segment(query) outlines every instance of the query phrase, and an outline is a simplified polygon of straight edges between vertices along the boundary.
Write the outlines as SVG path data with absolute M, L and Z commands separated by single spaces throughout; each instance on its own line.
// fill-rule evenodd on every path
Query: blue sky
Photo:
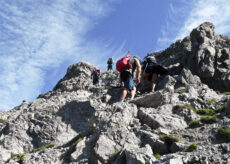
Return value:
M 35 0 L 25 0 L 21 1 L 17 0 L 0 0 L 0 80 L 0 110 L 7 110 L 21 104 L 22 100 L 33 101 L 39 94 L 52 90 L 56 83 L 65 75 L 67 67 L 72 64 L 81 61 L 88 61 L 105 71 L 106 67 L 106 59 L 111 56 L 116 60 L 130 50 L 132 55 L 137 55 L 143 58 L 147 53 L 161 50 L 166 48 L 177 39 L 182 39 L 190 33 L 192 29 L 196 27 L 201 23 L 205 21 L 210 21 L 215 24 L 217 33 L 228 35 L 230 34 L 230 0 L 121 0 Z

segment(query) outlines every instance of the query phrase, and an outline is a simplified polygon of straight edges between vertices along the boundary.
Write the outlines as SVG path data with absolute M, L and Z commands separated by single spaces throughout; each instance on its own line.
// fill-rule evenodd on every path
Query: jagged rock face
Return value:
M 222 65 L 229 67 L 228 37 L 215 34 L 213 24 L 205 23 L 192 31 L 190 36 L 181 41 L 177 42 L 164 51 L 155 53 L 159 62 L 167 66 L 170 71 L 170 75 L 158 77 L 157 82 L 157 91 L 152 93 L 138 92 L 134 100 L 118 103 L 121 91 L 119 87 L 119 75 L 117 71 L 104 72 L 99 85 L 93 86 L 90 77 L 93 65 L 86 62 L 80 62 L 69 67 L 65 76 L 58 82 L 53 91 L 41 95 L 33 102 L 24 102 L 10 111 L 0 113 L 0 163 L 27 163 L 32 164 L 43 163 L 100 164 L 143 164 L 174 163 L 178 164 L 203 163 L 229 163 L 230 155 L 229 135 L 224 141 L 218 133 L 218 129 L 224 125 L 230 125 L 230 96 L 215 92 L 218 87 L 212 84 L 213 77 L 219 80 L 223 90 L 227 88 L 223 84 L 227 82 L 223 77 L 228 74 L 225 69 L 220 77 L 217 73 Z M 202 121 L 203 115 L 199 114 L 198 109 L 208 109 L 215 113 L 218 119 L 207 124 Z M 190 146 L 194 142 L 198 148 L 190 153 Z M 190 126 L 193 121 L 199 122 L 196 126 Z M 152 155 L 161 154 L 161 158 L 157 159 Z M 17 155 L 13 157 L 12 153 Z
M 189 37 L 184 38 L 183 40 L 179 40 L 173 44 L 167 49 L 161 52 L 153 53 L 153 55 L 156 55 L 159 62 L 167 66 L 170 70 L 170 75 L 180 74 L 183 69 L 189 69 L 194 75 L 198 75 L 202 82 L 210 86 L 211 88 L 222 91 L 230 91 L 230 47 L 230 39 L 229 37 L 217 34 L 214 31 L 214 24 L 206 22 L 202 24 L 191 32 Z
M 201 79 L 212 87 L 216 89 L 226 90 L 230 90 L 229 84 L 230 80 L 230 74 L 229 70 L 230 66 L 230 55 L 229 50 L 230 42 L 230 38 L 229 38 L 224 42 L 228 43 L 228 47 L 223 46 L 225 45 L 220 46 L 216 46 L 216 41 L 217 43 L 220 38 L 222 39 L 220 35 L 214 33 L 214 25 L 210 23 L 204 23 L 197 28 L 192 31 L 190 35 L 192 42 L 193 49 L 193 53 L 195 58 L 195 67 L 199 68 L 197 72 Z M 222 88 L 220 87 L 223 86 Z
M 92 85 L 91 81 L 91 73 L 93 69 L 93 65 L 89 63 L 85 62 L 79 62 L 81 63 L 74 64 L 69 67 L 66 74 L 64 78 L 60 80 L 54 88 L 54 90 L 62 91 L 71 91 L 81 89 L 85 89 Z
M 119 79 L 119 72 L 115 70 L 113 72 L 109 71 L 104 72 L 102 75 L 102 85 L 106 86 L 115 87 L 119 87 L 120 85 L 120 84 L 119 80 L 116 79 Z

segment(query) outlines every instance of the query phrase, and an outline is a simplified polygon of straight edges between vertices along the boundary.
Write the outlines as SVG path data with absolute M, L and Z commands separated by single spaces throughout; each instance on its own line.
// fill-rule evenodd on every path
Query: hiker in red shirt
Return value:
M 100 73 L 100 69 L 96 67 L 95 66 L 91 74 L 91 79 L 93 79 L 93 85 L 95 85 L 99 83 L 99 79 L 101 75 Z
M 120 72 L 120 82 L 122 87 L 122 83 L 123 81 L 124 85 L 121 96 L 120 101 L 121 102 L 123 102 L 127 95 L 128 91 L 130 91 L 130 99 L 131 101 L 134 97 L 136 92 L 136 88 L 133 81 L 134 73 L 137 67 L 136 82 L 137 84 L 140 83 L 141 72 L 141 68 L 140 61 L 139 57 L 135 56 L 132 59 L 131 56 L 128 55 L 124 57 L 117 61 L 116 65 L 116 69 Z

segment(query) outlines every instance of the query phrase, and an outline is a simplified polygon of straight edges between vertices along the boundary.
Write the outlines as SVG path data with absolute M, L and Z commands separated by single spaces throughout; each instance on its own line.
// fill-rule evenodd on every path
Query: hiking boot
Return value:
M 120 98 L 121 99 L 117 102 L 124 102 L 124 99 Z
M 132 101 L 134 99 L 132 98 L 127 98 L 127 102 Z

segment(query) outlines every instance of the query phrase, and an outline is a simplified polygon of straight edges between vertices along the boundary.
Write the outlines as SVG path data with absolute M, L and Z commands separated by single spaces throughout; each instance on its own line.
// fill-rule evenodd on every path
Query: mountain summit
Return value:
M 0 121 L 0 163 L 6 163 L 45 164 L 49 163 L 56 164 L 67 163 L 78 164 L 161 164 L 224 163 L 230 163 L 230 81 L 230 38 L 223 35 L 216 34 L 212 23 L 206 22 L 194 29 L 186 38 L 177 41 L 164 51 L 153 53 L 159 63 L 168 68 L 169 74 L 158 78 L 156 92 L 146 93 L 149 87 L 138 87 L 138 94 L 134 100 L 121 103 L 117 102 L 120 96 L 119 75 L 118 71 L 104 72 L 100 84 L 96 86 L 92 85 L 91 76 L 93 64 L 86 62 L 80 62 L 69 67 L 66 74 L 56 85 L 52 91 L 39 95 L 35 101 L 31 102 L 23 101 L 22 104 L 9 111 L 1 112 Z

